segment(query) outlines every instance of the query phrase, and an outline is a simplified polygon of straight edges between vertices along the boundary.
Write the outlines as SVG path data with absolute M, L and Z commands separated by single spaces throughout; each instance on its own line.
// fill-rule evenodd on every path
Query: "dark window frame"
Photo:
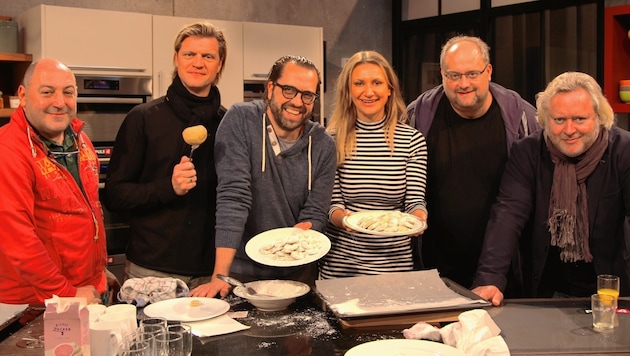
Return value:
M 473 29 L 476 35 L 485 40 L 491 46 L 491 62 L 495 62 L 495 53 L 492 48 L 495 48 L 496 36 L 494 27 L 495 21 L 499 17 L 532 13 L 538 13 L 541 19 L 544 19 L 544 11 L 555 10 L 569 7 L 595 3 L 597 10 L 597 40 L 596 71 L 595 76 L 598 82 L 603 86 L 603 28 L 604 0 L 542 0 L 493 8 L 491 6 L 491 0 L 480 0 L 480 10 L 438 16 L 427 18 L 402 21 L 402 0 L 394 0 L 392 8 L 393 23 L 392 36 L 392 63 L 401 79 L 405 76 L 405 64 L 404 60 L 406 39 L 415 34 L 458 32 L 468 29 Z M 540 83 L 546 83 L 545 62 L 546 51 L 545 44 L 545 20 L 540 20 L 540 69 L 535 80 Z M 407 102 L 413 100 L 420 93 L 403 93 Z M 438 11 L 441 12 L 441 0 L 439 0 Z

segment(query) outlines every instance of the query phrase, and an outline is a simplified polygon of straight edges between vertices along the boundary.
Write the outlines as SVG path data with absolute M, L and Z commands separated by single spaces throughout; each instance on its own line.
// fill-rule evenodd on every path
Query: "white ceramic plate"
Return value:
M 150 317 L 163 317 L 170 321 L 177 321 L 188 322 L 209 319 L 224 314 L 230 309 L 230 305 L 224 300 L 214 298 L 196 297 L 184 297 L 165 300 L 150 304 L 143 309 L 144 314 Z M 192 301 L 197 301 L 202 304 L 198 306 L 191 306 Z
M 466 356 L 463 352 L 453 347 L 436 342 L 424 340 L 400 339 L 390 339 L 386 340 L 380 340 L 364 343 L 356 346 L 347 351 L 344 356 L 363 356 L 368 355 L 391 356 L 426 356 L 430 355 L 441 356 Z
M 373 211 L 364 211 L 352 213 L 351 215 L 346 216 L 343 220 L 346 225 L 356 231 L 377 236 L 397 236 L 412 235 L 421 232 L 427 228 L 427 224 L 415 215 L 396 211 L 389 211 L 375 210 Z M 362 219 L 382 215 L 389 213 L 396 213 L 413 220 L 414 223 L 411 229 L 400 232 L 387 231 L 381 232 L 368 229 L 361 227 L 360 223 Z
M 245 250 L 246 254 L 253 260 L 261 264 L 278 267 L 284 267 L 297 266 L 313 262 L 326 255 L 330 249 L 331 245 L 330 240 L 323 234 L 314 230 L 301 230 L 293 227 L 273 229 L 259 234 L 250 239 L 246 245 Z M 304 234 L 307 239 L 312 242 L 317 243 L 318 247 L 316 253 L 304 253 L 304 258 L 285 260 L 277 259 L 274 254 L 267 254 L 261 253 L 261 248 L 277 242 L 281 239 L 300 234 Z

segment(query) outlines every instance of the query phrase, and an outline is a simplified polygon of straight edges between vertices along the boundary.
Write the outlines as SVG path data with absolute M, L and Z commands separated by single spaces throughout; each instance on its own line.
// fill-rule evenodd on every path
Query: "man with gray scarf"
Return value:
M 595 79 L 583 73 L 566 72 L 551 81 L 545 90 L 537 95 L 538 122 L 542 130 L 514 144 L 503 176 L 497 201 L 493 206 L 487 228 L 482 252 L 473 285 L 473 292 L 497 305 L 501 304 L 512 253 L 518 248 L 521 255 L 524 292 L 530 297 L 584 297 L 596 293 L 596 276 L 600 274 L 613 274 L 621 277 L 621 296 L 630 294 L 630 232 L 625 228 L 630 211 L 630 133 L 614 126 L 614 114 Z

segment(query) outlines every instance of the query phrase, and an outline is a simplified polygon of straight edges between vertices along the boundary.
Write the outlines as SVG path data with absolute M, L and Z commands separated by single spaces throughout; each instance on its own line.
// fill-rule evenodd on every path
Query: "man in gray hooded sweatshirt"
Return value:
M 250 259 L 245 252 L 245 245 L 255 235 L 271 229 L 295 226 L 322 231 L 325 227 L 333 188 L 336 165 L 336 150 L 333 139 L 326 133 L 324 127 L 310 120 L 319 91 L 321 81 L 319 72 L 313 63 L 304 57 L 284 56 L 273 65 L 266 83 L 265 100 L 236 104 L 229 109 L 217 131 L 215 145 L 215 159 L 218 178 L 216 226 L 216 261 L 212 280 L 191 291 L 191 295 L 212 297 L 218 294 L 225 296 L 229 293 L 229 286 L 217 278 L 217 274 L 229 275 L 246 282 L 263 279 L 291 279 L 313 284 L 317 274 L 316 262 L 304 266 L 279 268 L 259 264 Z

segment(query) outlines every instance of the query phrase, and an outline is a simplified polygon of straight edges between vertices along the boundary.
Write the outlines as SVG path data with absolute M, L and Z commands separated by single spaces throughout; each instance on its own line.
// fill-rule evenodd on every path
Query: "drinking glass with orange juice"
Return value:
M 609 295 L 613 297 L 613 302 L 615 305 L 615 309 L 617 308 L 620 289 L 620 280 L 618 276 L 612 275 L 597 275 L 597 294 L 604 295 Z M 618 326 L 618 319 L 615 313 L 614 322 L 614 326 Z

